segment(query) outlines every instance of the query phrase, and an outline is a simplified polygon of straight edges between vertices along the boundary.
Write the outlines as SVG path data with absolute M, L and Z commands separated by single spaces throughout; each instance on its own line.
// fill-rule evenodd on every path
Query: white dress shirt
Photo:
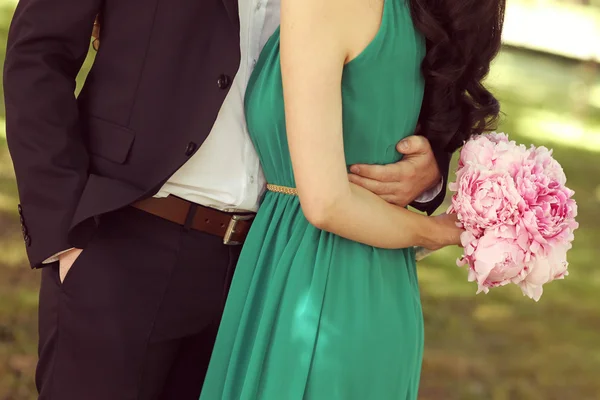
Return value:
M 155 196 L 160 198 L 173 195 L 198 204 L 228 212 L 257 211 L 260 198 L 265 188 L 266 184 L 259 160 L 248 133 L 244 111 L 244 96 L 250 76 L 264 46 L 280 24 L 280 0 L 239 0 L 240 38 L 241 63 L 209 135 L 198 151 L 168 180 Z M 420 196 L 416 201 L 427 202 L 433 199 L 441 191 L 442 181 L 438 186 Z M 44 263 L 56 261 L 61 252 L 48 259 Z
M 175 173 L 156 195 L 156 197 L 165 197 L 170 194 L 198 204 L 226 211 L 256 211 L 265 185 L 265 179 L 261 169 L 258 157 L 248 134 L 244 112 L 244 96 L 249 79 L 262 49 L 279 24 L 280 1 L 262 0 L 240 0 L 239 5 L 240 27 L 240 46 L 241 60 L 239 68 L 210 133 L 206 140 L 192 158 Z

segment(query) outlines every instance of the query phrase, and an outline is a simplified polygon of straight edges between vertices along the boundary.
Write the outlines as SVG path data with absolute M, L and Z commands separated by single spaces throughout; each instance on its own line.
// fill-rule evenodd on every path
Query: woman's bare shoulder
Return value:
M 309 25 L 310 31 L 323 37 L 335 38 L 338 45 L 345 49 L 347 60 L 354 58 L 371 42 L 378 32 L 381 23 L 384 2 L 388 0 L 282 0 L 281 7 L 282 35 L 293 29 L 306 29 Z

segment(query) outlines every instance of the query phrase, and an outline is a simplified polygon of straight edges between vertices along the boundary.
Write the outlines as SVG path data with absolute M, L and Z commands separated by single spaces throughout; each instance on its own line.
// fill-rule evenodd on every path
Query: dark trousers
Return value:
M 36 382 L 42 400 L 198 400 L 229 286 L 242 246 L 224 246 L 220 238 L 186 228 L 133 208 L 129 207 L 102 217 L 97 232 L 75 263 L 61 285 L 57 266 L 43 268 L 39 310 L 39 359 Z

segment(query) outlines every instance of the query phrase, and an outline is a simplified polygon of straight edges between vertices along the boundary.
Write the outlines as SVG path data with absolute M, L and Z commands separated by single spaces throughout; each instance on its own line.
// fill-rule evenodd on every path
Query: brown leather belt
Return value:
M 132 206 L 136 208 L 172 222 L 223 238 L 223 243 L 227 245 L 238 245 L 243 243 L 248 233 L 254 217 L 255 213 L 236 214 L 228 213 L 205 207 L 196 204 L 174 196 L 169 196 L 165 198 L 149 198 L 133 203 Z

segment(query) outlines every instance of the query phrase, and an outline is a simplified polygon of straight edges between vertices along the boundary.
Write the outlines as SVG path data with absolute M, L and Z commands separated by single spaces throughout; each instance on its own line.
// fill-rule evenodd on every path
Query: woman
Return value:
M 413 246 L 435 249 L 460 243 L 454 216 L 427 217 L 394 206 L 348 181 L 346 166 L 357 163 L 390 163 L 399 159 L 395 149 L 399 127 L 408 136 L 418 122 L 432 143 L 453 151 L 472 134 L 481 133 L 498 114 L 498 102 L 481 84 L 500 45 L 504 0 L 409 0 L 328 0 L 282 0 L 281 25 L 265 46 L 246 93 L 247 124 L 270 185 L 245 245 L 234 278 L 202 394 L 201 400 L 294 400 L 307 399 L 348 400 L 417 399 L 423 347 L 423 323 Z

